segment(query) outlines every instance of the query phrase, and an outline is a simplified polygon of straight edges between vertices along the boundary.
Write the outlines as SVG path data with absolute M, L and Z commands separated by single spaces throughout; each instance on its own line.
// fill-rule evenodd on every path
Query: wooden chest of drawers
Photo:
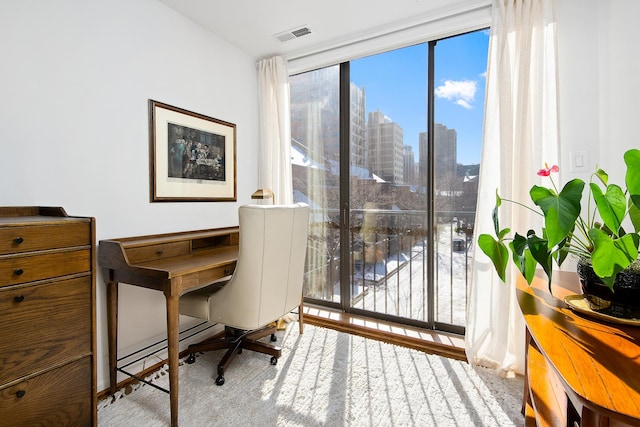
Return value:
M 69 217 L 62 208 L 31 207 L 0 207 L 0 425 L 23 426 L 41 425 L 80 426 L 96 425 L 95 313 L 95 220 L 91 218 Z

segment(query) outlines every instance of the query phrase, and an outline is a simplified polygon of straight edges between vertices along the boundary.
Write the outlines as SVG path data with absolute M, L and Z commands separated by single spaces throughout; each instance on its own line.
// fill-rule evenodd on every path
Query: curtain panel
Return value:
M 274 194 L 274 204 L 288 204 L 293 202 L 292 178 L 290 136 L 290 104 L 289 79 L 286 60 L 278 55 L 258 62 L 259 119 L 260 127 L 260 133 L 258 167 L 259 188 L 272 190 Z
M 496 190 L 501 197 L 532 206 L 529 196 L 530 186 L 542 183 L 535 172 L 546 164 L 557 164 L 558 152 L 557 52 L 556 45 L 555 0 L 495 0 L 493 4 L 487 75 L 484 132 L 475 227 L 475 241 L 481 233 L 493 234 L 492 210 L 495 205 Z M 467 357 L 470 363 L 494 368 L 504 376 L 524 373 L 525 324 L 516 299 L 515 281 L 519 272 L 515 267 L 508 267 L 506 284 L 500 281 L 489 259 L 476 245 L 474 249 L 473 272 L 467 309 L 467 324 L 465 340 Z M 541 218 L 525 209 L 503 202 L 500 212 L 500 222 L 515 230 L 524 230 L 541 225 Z

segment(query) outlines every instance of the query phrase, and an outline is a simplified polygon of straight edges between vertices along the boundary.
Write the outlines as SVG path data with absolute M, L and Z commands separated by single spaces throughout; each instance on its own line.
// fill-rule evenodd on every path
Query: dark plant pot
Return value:
M 577 270 L 585 300 L 591 310 L 615 317 L 629 319 L 640 319 L 640 274 L 626 271 L 619 272 L 616 278 L 612 292 L 607 285 L 603 284 L 600 279 L 594 272 L 591 265 L 579 262 L 577 266 Z

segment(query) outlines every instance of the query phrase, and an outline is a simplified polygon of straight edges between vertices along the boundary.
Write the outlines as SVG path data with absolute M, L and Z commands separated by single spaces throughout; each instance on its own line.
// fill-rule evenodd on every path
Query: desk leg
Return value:
M 109 363 L 110 393 L 113 394 L 117 391 L 117 352 L 118 306 L 118 282 L 111 280 L 107 281 L 107 317 L 108 321 L 107 325 L 108 329 L 108 343 Z
M 166 300 L 167 327 L 168 347 L 169 381 L 170 386 L 169 390 L 170 394 L 171 426 L 178 427 L 178 389 L 179 349 L 179 297 L 174 295 L 169 295 L 165 294 Z

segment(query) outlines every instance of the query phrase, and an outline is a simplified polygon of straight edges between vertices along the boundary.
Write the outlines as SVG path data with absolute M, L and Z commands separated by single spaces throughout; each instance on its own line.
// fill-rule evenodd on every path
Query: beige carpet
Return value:
M 179 421 L 181 427 L 231 426 L 523 426 L 524 418 L 520 413 L 523 378 L 504 379 L 483 368 L 472 367 L 465 363 L 322 328 L 305 325 L 305 333 L 299 336 L 297 323 L 279 333 L 279 341 L 283 348 L 283 355 L 276 366 L 269 365 L 269 356 L 246 351 L 240 354 L 225 374 L 226 382 L 223 386 L 215 386 L 215 367 L 223 352 L 218 351 L 201 354 L 193 365 L 183 364 L 180 368 L 180 406 Z M 132 393 L 110 403 L 101 401 L 98 412 L 99 426 L 168 426 L 170 420 L 168 395 L 149 386 L 142 386 Z M 168 375 L 158 375 L 154 382 L 167 388 Z

